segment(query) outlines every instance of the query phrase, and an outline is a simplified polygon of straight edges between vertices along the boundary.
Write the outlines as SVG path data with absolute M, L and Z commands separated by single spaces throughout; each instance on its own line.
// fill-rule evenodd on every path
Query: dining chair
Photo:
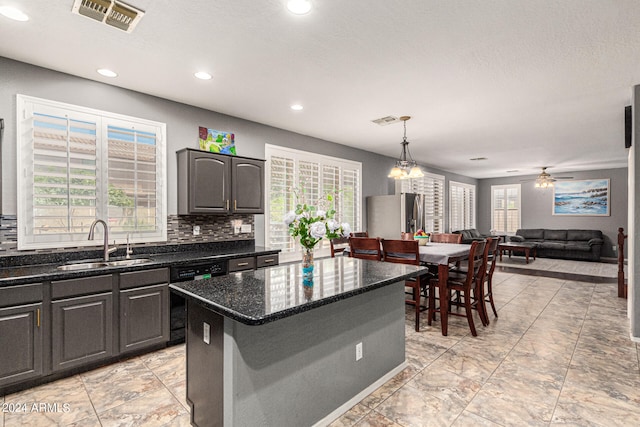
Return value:
M 330 240 L 331 257 L 335 257 L 336 253 L 344 254 L 345 249 L 347 249 L 349 245 L 349 237 L 340 237 L 331 239 Z
M 481 290 L 483 295 L 482 300 L 484 312 L 487 314 L 487 324 L 488 322 L 488 314 L 485 303 L 489 301 L 496 319 L 498 316 L 494 302 L 492 288 L 492 279 L 498 256 L 498 246 L 500 241 L 500 237 L 495 238 L 487 238 L 487 242 L 485 250 L 486 266 L 486 272 L 484 276 L 483 285 Z M 484 288 L 484 283 L 488 284 L 485 290 Z
M 352 232 L 350 233 L 350 237 L 369 237 L 368 232 L 366 231 L 362 231 L 360 232 Z
M 350 257 L 362 259 L 374 260 L 381 261 L 381 253 L 380 240 L 379 238 L 357 237 L 349 237 L 349 244 L 350 248 L 349 251 Z
M 418 241 L 414 240 L 400 240 L 380 239 L 383 259 L 386 262 L 414 265 L 420 265 L 419 246 Z M 409 279 L 405 281 L 405 287 L 411 288 L 410 299 L 405 299 L 405 303 L 414 306 L 415 310 L 415 331 L 419 333 L 420 311 L 428 308 L 421 306 L 421 293 L 425 292 L 425 298 L 427 298 L 428 277 L 424 274 L 415 278 Z
M 470 246 L 468 258 L 468 269 L 465 274 L 453 272 L 450 272 L 446 285 L 446 295 L 439 295 L 441 302 L 444 297 L 453 305 L 457 305 L 457 303 L 451 301 L 452 291 L 460 291 L 462 298 L 461 306 L 465 307 L 465 314 L 453 312 L 450 308 L 445 314 L 441 311 L 442 303 L 437 309 L 435 306 L 435 290 L 439 285 L 438 279 L 433 279 L 429 280 L 428 324 L 431 325 L 431 321 L 436 312 L 443 316 L 447 316 L 452 315 L 466 317 L 473 337 L 478 335 L 474 323 L 472 310 L 477 310 L 483 325 L 487 324 L 487 318 L 482 301 L 483 297 L 480 287 L 483 282 L 486 271 L 486 264 L 484 255 L 486 243 L 485 241 L 474 241 Z
M 460 244 L 462 241 L 462 234 L 446 233 L 432 233 L 430 237 L 430 241 L 436 243 L 455 243 Z

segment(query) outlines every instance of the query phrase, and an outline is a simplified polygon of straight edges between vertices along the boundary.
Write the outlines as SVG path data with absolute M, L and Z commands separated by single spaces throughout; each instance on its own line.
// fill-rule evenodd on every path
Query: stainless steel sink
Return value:
M 128 259 L 108 261 L 76 262 L 62 265 L 57 267 L 58 270 L 69 271 L 80 270 L 95 269 L 107 267 L 118 267 L 135 265 L 148 263 L 153 261 L 151 259 L 145 258 L 136 258 L 134 259 Z
M 137 258 L 133 259 L 129 259 L 110 261 L 106 264 L 109 266 L 126 266 L 149 263 L 153 261 L 153 260 L 146 258 Z
M 95 262 L 75 263 L 62 265 L 57 267 L 58 270 L 68 271 L 75 270 L 79 270 L 92 269 L 101 268 L 109 266 L 108 262 L 101 261 L 103 262 Z

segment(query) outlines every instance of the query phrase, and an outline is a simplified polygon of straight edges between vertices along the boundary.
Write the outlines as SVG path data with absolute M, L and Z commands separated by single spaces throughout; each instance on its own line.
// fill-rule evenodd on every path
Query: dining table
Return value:
M 447 298 L 441 296 L 448 294 L 446 290 L 450 264 L 467 259 L 470 251 L 470 245 L 466 244 L 438 243 L 429 242 L 425 245 L 419 245 L 419 252 L 421 262 L 438 266 L 438 283 L 440 299 L 440 308 L 441 328 L 443 337 L 447 335 L 449 302 Z

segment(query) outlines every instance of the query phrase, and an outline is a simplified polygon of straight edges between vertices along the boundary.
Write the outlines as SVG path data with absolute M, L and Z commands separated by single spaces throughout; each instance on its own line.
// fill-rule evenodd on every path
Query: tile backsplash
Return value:
M 249 213 L 242 215 L 189 215 L 185 216 L 169 215 L 167 219 L 167 244 L 186 244 L 236 240 L 247 240 L 255 238 L 254 215 Z M 17 219 L 15 215 L 0 215 L 0 256 L 18 254 L 74 251 L 78 248 L 69 248 L 27 251 L 17 251 Z M 251 225 L 251 233 L 236 233 L 234 225 L 241 225 Z M 192 235 L 194 226 L 199 226 L 200 234 L 196 236 Z

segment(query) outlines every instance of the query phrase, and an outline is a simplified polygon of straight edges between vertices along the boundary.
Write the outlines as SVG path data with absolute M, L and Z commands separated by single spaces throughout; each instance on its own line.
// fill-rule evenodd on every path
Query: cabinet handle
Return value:
M 262 261 L 265 263 L 270 263 L 275 261 L 275 259 L 266 259 Z
M 38 308 L 36 312 L 37 322 L 37 327 L 40 327 L 40 309 Z
M 237 200 L 234 199 L 234 210 L 237 210 Z
M 226 210 L 229 210 L 229 199 L 227 199 L 226 202 Z
M 250 264 L 248 262 L 244 262 L 242 263 L 238 263 L 237 265 L 238 267 L 242 266 L 246 266 Z

